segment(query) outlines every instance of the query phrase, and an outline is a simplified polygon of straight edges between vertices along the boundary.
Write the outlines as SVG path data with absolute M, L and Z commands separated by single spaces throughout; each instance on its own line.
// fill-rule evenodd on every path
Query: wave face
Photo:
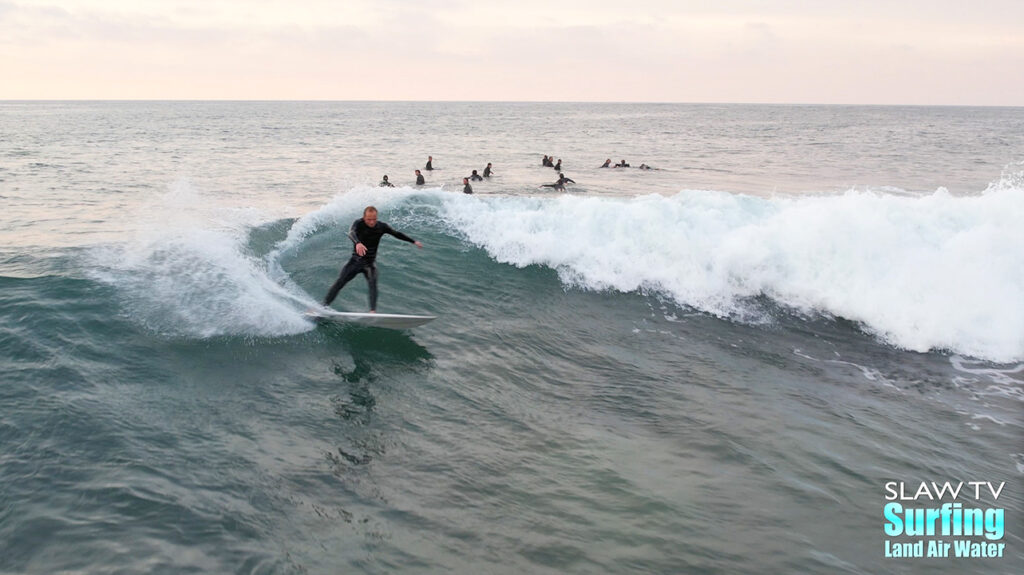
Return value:
M 159 199 L 163 206 L 145 212 L 160 214 L 129 244 L 96 250 L 95 274 L 120 288 L 132 313 L 158 331 L 203 337 L 230 334 L 265 336 L 294 334 L 310 329 L 301 314 L 328 284 L 350 249 L 343 234 L 365 205 L 376 203 L 388 220 L 406 229 L 446 238 L 426 259 L 439 268 L 461 260 L 460 240 L 482 249 L 496 262 L 521 267 L 540 265 L 555 270 L 564 286 L 588 291 L 639 292 L 654 295 L 680 306 L 745 323 L 772 322 L 775 306 L 796 314 L 847 319 L 889 345 L 915 351 L 944 350 L 1000 363 L 1024 359 L 1024 216 L 1024 192 L 1013 185 L 993 186 L 983 195 L 957 198 L 941 190 L 923 197 L 853 190 L 842 195 L 766 198 L 709 191 L 685 191 L 673 196 L 652 195 L 629 198 L 583 197 L 470 197 L 433 190 L 399 190 L 384 197 L 370 187 L 350 190 L 296 221 L 279 221 L 266 246 L 257 245 L 253 230 L 264 214 L 207 205 L 182 185 Z M 485 285 L 491 272 L 480 266 L 476 281 Z M 323 266 L 308 278 L 302 267 Z M 299 252 L 306 254 L 300 266 L 291 263 Z M 434 274 L 429 264 L 418 274 Z
M 1022 189 L 1004 188 L 975 197 L 954 197 L 942 190 L 922 198 L 852 191 L 843 195 L 772 199 L 705 191 L 688 191 L 669 197 L 656 195 L 625 199 L 562 197 L 549 199 L 508 198 L 485 201 L 444 201 L 440 212 L 448 224 L 499 261 L 522 267 L 537 264 L 556 269 L 565 285 L 590 290 L 642 291 L 660 294 L 678 304 L 723 317 L 752 321 L 767 319 L 757 298 L 765 297 L 799 313 L 840 317 L 853 321 L 891 345 L 915 351 L 946 350 L 996 361 L 1013 361 L 1024 357 L 1024 200 Z

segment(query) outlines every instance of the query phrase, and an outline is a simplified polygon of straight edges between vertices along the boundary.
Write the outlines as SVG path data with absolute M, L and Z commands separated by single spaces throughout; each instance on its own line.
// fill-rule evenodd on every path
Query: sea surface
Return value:
M 222 102 L 26 102 L 0 101 L 0 573 L 464 573 L 469 574 L 1022 573 L 1024 557 L 1024 108 L 482 103 Z M 886 545 L 923 539 L 885 534 L 888 484 L 903 483 L 909 495 L 929 482 L 988 482 L 1002 491 L 957 499 L 965 507 L 1004 511 L 1003 558 L 886 558 Z M 352 250 L 345 232 L 367 205 L 376 205 L 382 221 L 424 243 L 423 249 L 385 236 L 378 257 L 381 312 L 435 314 L 437 321 L 409 331 L 313 324 L 303 314 L 322 298 Z M 366 311 L 366 282 L 357 277 L 333 303 L 338 310 Z M 565 193 L 542 187 L 559 176 L 540 163 L 544 154 L 560 160 L 570 183 Z M 490 162 L 495 174 L 465 196 L 461 179 Z M 430 155 L 435 169 L 420 188 L 412 183 Z M 925 497 L 906 507 L 939 507 Z M 633 167 L 599 169 L 606 159 Z M 376 187 L 386 173 L 396 188 Z

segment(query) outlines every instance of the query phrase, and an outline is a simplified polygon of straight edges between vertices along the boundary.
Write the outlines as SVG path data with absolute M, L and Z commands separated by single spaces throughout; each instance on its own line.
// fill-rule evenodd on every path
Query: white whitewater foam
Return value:
M 499 261 L 518 266 L 543 265 L 557 269 L 564 283 L 592 290 L 654 290 L 686 306 L 721 316 L 749 319 L 748 298 L 763 295 L 798 311 L 842 317 L 862 324 L 867 331 L 898 347 L 917 351 L 946 350 L 994 361 L 1018 361 L 1024 356 L 1024 190 L 1008 185 L 978 196 L 955 197 L 942 190 L 923 197 L 852 191 L 842 195 L 768 199 L 710 191 L 686 191 L 670 197 L 600 198 L 563 195 L 556 198 L 466 198 L 445 194 L 440 214 L 452 226 Z

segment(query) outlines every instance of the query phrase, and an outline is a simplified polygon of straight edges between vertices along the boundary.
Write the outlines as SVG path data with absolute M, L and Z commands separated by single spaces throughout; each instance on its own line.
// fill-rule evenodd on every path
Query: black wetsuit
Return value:
M 470 180 L 473 181 L 483 181 L 483 177 L 482 177 L 478 174 L 475 173 L 470 176 Z
M 361 273 L 366 277 L 368 284 L 370 311 L 375 310 L 377 301 L 377 270 L 375 264 L 376 253 L 380 241 L 384 234 L 389 234 L 403 241 L 415 243 L 414 239 L 392 228 L 388 224 L 378 221 L 374 227 L 370 227 L 361 218 L 354 221 L 347 235 L 353 243 L 353 250 L 351 258 L 342 269 L 336 282 L 332 285 L 323 302 L 323 306 L 329 306 L 343 287 L 357 275 Z M 365 256 L 359 256 L 354 247 L 361 242 L 366 248 Z
M 555 183 L 542 185 L 542 187 L 551 187 L 557 190 L 565 190 L 565 183 L 575 183 L 573 180 L 562 175 Z
M 463 193 L 466 194 L 472 194 L 474 193 L 472 187 L 468 182 L 464 186 Z
M 561 170 L 561 160 L 560 160 L 552 167 L 557 171 Z
M 387 179 L 383 180 L 379 183 L 379 187 L 394 187 L 394 185 L 387 180 L 385 180 Z
M 483 172 L 483 177 L 487 178 L 491 176 L 491 167 L 489 166 L 485 168 Z
M 433 169 L 432 164 L 432 160 L 428 160 L 428 161 L 425 166 L 425 170 L 432 171 Z
M 421 174 L 417 174 L 416 181 L 416 185 L 421 185 L 425 184 L 425 179 L 423 175 Z

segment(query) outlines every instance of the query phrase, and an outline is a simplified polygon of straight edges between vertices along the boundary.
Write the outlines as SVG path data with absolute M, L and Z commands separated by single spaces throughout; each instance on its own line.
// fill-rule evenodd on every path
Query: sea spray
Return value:
M 261 336 L 292 334 L 310 329 L 309 322 L 303 320 L 294 296 L 269 277 L 263 264 L 245 249 L 245 240 L 252 225 L 266 219 L 266 215 L 255 210 L 226 208 L 199 193 L 188 181 L 178 181 L 166 193 L 156 196 L 134 216 L 142 221 L 141 230 L 128 242 L 97 247 L 91 251 L 90 272 L 93 276 L 116 287 L 121 294 L 125 312 L 154 331 L 174 336 L 209 337 L 227 334 Z

